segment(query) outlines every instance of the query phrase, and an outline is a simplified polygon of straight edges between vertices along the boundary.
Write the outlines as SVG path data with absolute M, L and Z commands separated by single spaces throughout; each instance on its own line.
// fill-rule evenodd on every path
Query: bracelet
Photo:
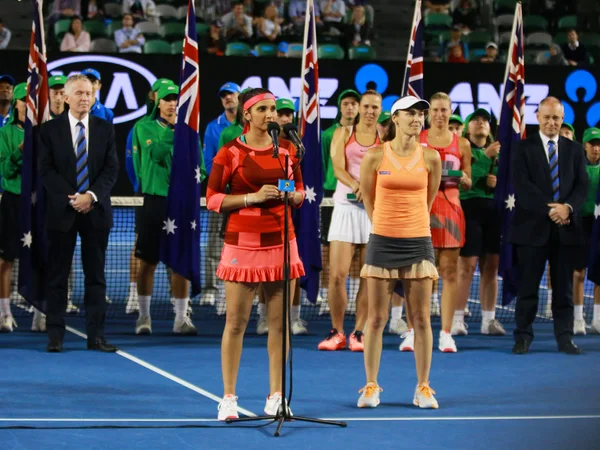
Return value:
M 248 206 L 247 199 L 248 196 L 247 193 L 244 197 L 244 205 L 247 209 Z

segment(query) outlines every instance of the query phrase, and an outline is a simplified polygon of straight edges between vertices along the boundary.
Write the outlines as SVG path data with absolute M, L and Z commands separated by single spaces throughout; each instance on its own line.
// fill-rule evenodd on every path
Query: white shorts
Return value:
M 330 228 L 329 227 L 328 241 L 338 241 L 356 244 L 367 244 L 371 229 L 371 223 L 364 207 L 351 204 L 345 204 L 335 203 L 333 210 Z

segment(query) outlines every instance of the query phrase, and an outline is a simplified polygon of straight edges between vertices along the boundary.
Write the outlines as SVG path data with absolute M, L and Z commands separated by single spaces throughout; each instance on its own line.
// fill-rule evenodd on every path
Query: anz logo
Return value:
M 99 100 L 108 108 L 112 109 L 115 114 L 114 125 L 135 120 L 146 114 L 146 95 L 157 78 L 154 74 L 144 67 L 131 61 L 118 57 L 99 55 L 84 55 L 63 58 L 50 62 L 47 67 L 48 71 L 51 75 L 64 75 L 68 76 L 77 73 L 86 68 L 93 68 L 99 71 L 102 77 L 102 93 L 107 92 L 105 97 Z
M 567 77 L 565 84 L 565 91 L 570 102 L 575 103 L 582 102 L 589 106 L 586 113 L 586 118 L 587 126 L 592 127 L 597 126 L 600 121 L 600 102 L 594 102 L 598 89 L 597 81 L 591 73 L 585 70 L 576 70 Z M 565 122 L 573 124 L 575 120 L 575 113 L 573 108 L 569 102 L 562 101 L 565 111 Z

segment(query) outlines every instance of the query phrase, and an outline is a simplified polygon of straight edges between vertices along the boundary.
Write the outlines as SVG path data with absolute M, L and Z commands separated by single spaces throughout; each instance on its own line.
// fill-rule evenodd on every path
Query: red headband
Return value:
M 250 98 L 244 103 L 243 108 L 245 110 L 249 110 L 252 106 L 261 101 L 264 100 L 270 99 L 275 101 L 276 99 L 274 95 L 270 93 L 262 93 L 264 94 L 259 94 Z

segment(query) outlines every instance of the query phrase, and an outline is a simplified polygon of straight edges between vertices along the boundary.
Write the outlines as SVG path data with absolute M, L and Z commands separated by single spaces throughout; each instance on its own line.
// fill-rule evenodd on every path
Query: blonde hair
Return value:
M 74 74 L 69 77 L 66 82 L 64 86 L 66 95 L 70 95 L 71 90 L 73 84 L 79 81 L 85 81 L 91 84 L 92 84 L 88 77 L 84 75 L 80 74 Z
M 382 96 L 380 93 L 373 89 L 368 89 L 361 95 L 361 99 L 368 95 L 376 96 L 377 97 L 381 99 L 379 100 L 382 100 Z
M 452 102 L 452 101 L 449 95 L 443 92 L 438 92 L 434 94 L 433 94 L 430 99 L 430 103 L 431 103 L 435 100 L 443 100 L 447 101 L 451 106 Z

